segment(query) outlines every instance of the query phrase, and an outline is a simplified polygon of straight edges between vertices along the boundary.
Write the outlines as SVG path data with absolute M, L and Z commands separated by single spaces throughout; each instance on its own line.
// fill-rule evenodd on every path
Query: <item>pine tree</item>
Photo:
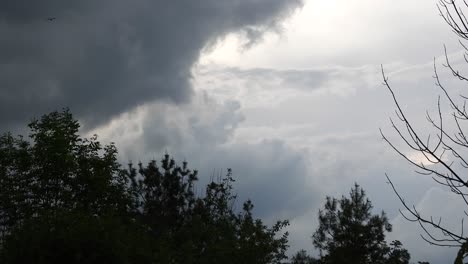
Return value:
M 370 201 L 366 196 L 364 191 L 357 183 L 350 191 L 350 197 L 343 197 L 339 200 L 331 197 L 327 197 L 324 209 L 319 211 L 319 227 L 313 235 L 313 243 L 316 248 L 320 250 L 323 263 L 338 264 L 348 263 L 365 264 L 388 263 L 408 263 L 409 259 L 409 254 L 406 250 L 401 248 L 401 242 L 393 242 L 393 249 L 388 246 L 385 240 L 385 232 L 389 232 L 393 229 L 384 212 L 380 214 L 373 215 L 371 211 L 373 207 Z

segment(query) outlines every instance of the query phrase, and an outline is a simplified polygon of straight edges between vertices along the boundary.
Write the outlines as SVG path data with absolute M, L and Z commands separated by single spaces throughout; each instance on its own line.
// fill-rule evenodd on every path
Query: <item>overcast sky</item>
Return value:
M 439 15 L 435 0 L 200 0 L 133 0 L 89 0 L 70 2 L 58 0 L 28 1 L 0 1 L 0 122 L 2 130 L 16 130 L 31 118 L 64 107 L 69 107 L 84 125 L 83 134 L 100 134 L 101 141 L 117 143 L 122 161 L 159 159 L 166 150 L 178 160 L 186 159 L 192 167 L 201 170 L 201 182 L 207 182 L 213 174 L 225 173 L 227 168 L 233 169 L 237 190 L 241 199 L 253 198 L 256 215 L 270 223 L 278 219 L 290 219 L 290 253 L 303 248 L 315 254 L 310 237 L 317 227 L 317 214 L 327 195 L 338 197 L 347 193 L 355 181 L 367 191 L 376 211 L 385 210 L 394 225 L 394 230 L 387 239 L 399 239 L 410 252 L 414 262 L 426 260 L 434 264 L 451 263 L 455 256 L 454 250 L 430 246 L 419 238 L 419 227 L 402 219 L 398 212 L 401 205 L 386 182 L 385 172 L 391 177 L 406 200 L 429 215 L 446 216 L 447 225 L 458 229 L 462 204 L 429 178 L 418 174 L 383 142 L 378 128 L 396 140 L 387 118 L 394 115 L 391 97 L 383 85 L 379 65 L 383 64 L 402 105 L 414 122 L 424 128 L 425 109 L 434 110 L 440 91 L 434 86 L 433 63 L 434 56 L 442 78 L 453 91 L 463 86 L 441 67 L 444 43 L 455 65 L 463 65 L 458 40 Z M 404 153 L 416 161 L 422 158 L 406 149 Z

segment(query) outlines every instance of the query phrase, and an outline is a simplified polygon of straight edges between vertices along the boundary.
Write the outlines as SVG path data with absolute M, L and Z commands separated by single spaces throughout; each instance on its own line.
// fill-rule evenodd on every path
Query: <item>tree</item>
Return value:
M 205 197 L 196 197 L 193 190 L 198 172 L 189 170 L 185 161 L 180 168 L 166 153 L 161 163 L 162 167 L 158 167 L 156 161 L 151 161 L 145 168 L 140 162 L 138 175 L 131 164 L 126 172 L 131 179 L 132 185 L 131 191 L 134 195 L 136 203 L 134 213 L 151 234 L 154 239 L 156 255 L 159 263 L 266 263 L 279 263 L 286 258 L 288 232 L 281 234 L 282 229 L 288 225 L 288 221 L 279 221 L 271 227 L 265 226 L 260 219 L 254 219 L 252 212 L 254 204 L 250 201 L 246 201 L 241 212 L 236 213 L 234 209 L 236 196 L 233 192 L 233 184 L 232 172 L 229 168 L 227 175 L 206 185 Z
M 441 79 L 434 59 L 434 71 L 435 85 L 439 88 L 442 95 L 438 97 L 437 106 L 437 111 L 434 116 L 427 112 L 426 118 L 433 130 L 422 134 L 408 118 L 399 101 L 382 67 L 383 78 L 385 87 L 389 90 L 396 108 L 397 122 L 391 120 L 391 124 L 397 135 L 403 141 L 404 148 L 391 141 L 381 130 L 382 137 L 390 146 L 397 153 L 416 168 L 416 172 L 430 177 L 442 187 L 456 194 L 467 206 L 468 179 L 465 174 L 468 167 L 468 159 L 465 152 L 468 147 L 468 139 L 465 131 L 466 121 L 468 121 L 468 113 L 466 107 L 468 97 L 462 94 L 458 97 L 453 95 Z M 432 245 L 455 247 L 460 247 L 455 263 L 462 263 L 464 258 L 468 256 L 468 238 L 463 233 L 463 219 L 461 229 L 455 230 L 442 224 L 442 219 L 422 215 L 415 206 L 408 204 L 399 193 L 388 175 L 387 178 L 391 186 L 406 211 L 403 215 L 407 220 L 418 223 L 423 231 L 422 238 Z M 461 44 L 465 52 L 464 58 L 468 64 L 468 48 L 462 41 L 468 40 L 468 20 L 465 14 L 468 5 L 468 1 L 452 0 L 440 0 L 438 6 L 440 14 L 451 29 L 460 39 Z M 463 82 L 468 82 L 468 78 L 452 65 L 445 49 L 444 66 L 454 77 Z M 415 162 L 406 155 L 407 150 L 420 153 L 425 162 Z M 443 107 L 444 102 L 452 109 L 447 112 Z M 464 208 L 459 208 L 463 212 Z
M 313 244 L 320 252 L 322 262 L 327 264 L 344 263 L 357 263 L 361 264 L 372 263 L 408 263 L 409 259 L 409 254 L 406 250 L 401 248 L 401 242 L 393 242 L 391 249 L 385 241 L 385 232 L 390 232 L 393 228 L 382 210 L 381 214 L 372 215 L 372 205 L 369 199 L 366 198 L 364 190 L 357 184 L 351 190 L 349 198 L 343 196 L 339 200 L 331 197 L 327 197 L 324 209 L 319 211 L 319 227 L 313 235 Z
M 125 240 L 139 233 L 131 226 L 124 227 L 123 222 L 129 200 L 124 190 L 126 183 L 125 176 L 120 172 L 119 165 L 116 161 L 116 148 L 112 144 L 102 147 L 95 136 L 89 139 L 83 139 L 78 136 L 79 125 L 67 109 L 62 112 L 54 112 L 30 123 L 31 132 L 29 141 L 20 137 L 14 138 L 9 132 L 0 138 L 0 211 L 2 235 L 0 244 L 2 263 L 61 263 L 65 262 L 72 263 L 82 262 L 95 263 L 125 261 L 137 256 L 131 252 L 120 250 L 122 242 L 135 245 L 135 240 Z M 117 251 L 106 251 L 105 248 L 115 248 Z
M 79 124 L 68 110 L 53 112 L 29 123 L 30 132 L 29 141 L 20 136 L 15 138 L 9 132 L 0 137 L 0 226 L 2 230 L 0 244 L 2 263 L 82 263 L 101 263 L 105 262 L 124 263 L 131 259 L 141 259 L 138 255 L 139 250 L 128 250 L 137 245 L 136 241 L 144 241 L 143 237 L 138 237 L 139 232 L 127 213 L 127 209 L 131 202 L 131 197 L 126 193 L 127 180 L 117 161 L 117 150 L 113 144 L 103 147 L 97 140 L 97 135 L 85 140 L 78 135 Z
M 291 264 L 317 264 L 320 262 L 314 258 L 308 255 L 306 251 L 302 249 L 303 250 L 299 250 L 291 259 Z
M 387 258 L 386 263 L 390 264 L 394 264 L 409 263 L 410 257 L 410 255 L 406 249 L 402 248 L 402 244 L 400 241 L 396 240 L 390 243 L 390 251 Z
M 74 264 L 83 263 L 153 263 L 151 243 L 150 239 L 140 227 L 130 222 L 122 222 L 122 219 L 110 216 L 100 217 L 94 217 L 80 213 L 68 213 L 59 214 L 53 226 L 43 218 L 28 219 L 20 228 L 14 230 L 6 239 L 1 252 L 2 263 L 70 263 Z

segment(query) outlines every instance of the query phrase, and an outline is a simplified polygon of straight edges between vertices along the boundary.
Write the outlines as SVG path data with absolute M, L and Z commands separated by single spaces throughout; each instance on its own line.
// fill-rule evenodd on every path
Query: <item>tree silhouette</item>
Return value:
M 303 250 L 299 250 L 291 259 L 291 264 L 317 264 L 320 262 L 314 258 L 308 255 L 306 251 L 302 249 Z
M 78 134 L 79 125 L 67 109 L 62 112 L 53 112 L 28 124 L 31 131 L 29 141 L 21 137 L 14 138 L 9 132 L 0 138 L 0 210 L 2 235 L 1 240 L 1 256 L 4 263 L 82 263 L 100 263 L 104 262 L 125 263 L 130 259 L 141 259 L 137 250 L 128 251 L 137 240 L 144 240 L 143 237 L 137 237 L 139 233 L 136 226 L 131 223 L 127 210 L 132 201 L 126 191 L 127 179 L 121 170 L 116 158 L 117 150 L 113 144 L 103 147 L 97 140 L 96 135 L 89 139 L 80 138 Z
M 372 215 L 372 205 L 369 199 L 366 198 L 364 190 L 357 184 L 351 190 L 349 198 L 342 196 L 340 200 L 327 196 L 325 205 L 323 209 L 319 211 L 319 227 L 312 236 L 314 245 L 320 252 L 322 263 L 332 264 L 339 263 L 354 263 L 358 264 L 385 263 L 408 263 L 409 259 L 409 254 L 406 250 L 401 248 L 401 242 L 395 241 L 391 244 L 392 248 L 388 246 L 385 240 L 385 232 L 390 232 L 392 227 L 383 211 L 378 215 Z
M 288 221 L 279 221 L 270 228 L 264 225 L 260 219 L 255 219 L 252 214 L 253 206 L 252 201 L 245 201 L 242 212 L 236 213 L 233 209 L 236 197 L 233 191 L 232 172 L 229 168 L 227 175 L 217 181 L 213 181 L 207 185 L 204 197 L 196 197 L 193 190 L 194 183 L 197 178 L 197 172 L 187 169 L 187 163 L 183 162 L 182 167 L 178 167 L 172 159 L 166 154 L 161 162 L 162 167 L 157 167 L 157 163 L 153 160 L 145 167 L 139 163 L 139 175 L 130 163 L 127 173 L 131 179 L 132 185 L 131 189 L 136 201 L 133 212 L 149 231 L 154 239 L 156 245 L 155 250 L 161 263 L 279 263 L 286 258 L 287 240 L 287 233 L 278 236 L 283 228 L 288 225 Z
M 384 262 L 390 264 L 395 264 L 408 263 L 410 259 L 410 255 L 408 251 L 402 247 L 402 243 L 397 240 L 395 240 L 390 243 L 390 251 L 388 254 L 387 260 Z

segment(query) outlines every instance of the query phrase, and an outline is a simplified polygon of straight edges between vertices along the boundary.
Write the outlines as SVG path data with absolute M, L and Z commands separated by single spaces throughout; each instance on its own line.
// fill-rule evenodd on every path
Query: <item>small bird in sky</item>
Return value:
M 47 20 L 51 22 L 57 19 L 55 18 L 57 17 L 48 17 Z

